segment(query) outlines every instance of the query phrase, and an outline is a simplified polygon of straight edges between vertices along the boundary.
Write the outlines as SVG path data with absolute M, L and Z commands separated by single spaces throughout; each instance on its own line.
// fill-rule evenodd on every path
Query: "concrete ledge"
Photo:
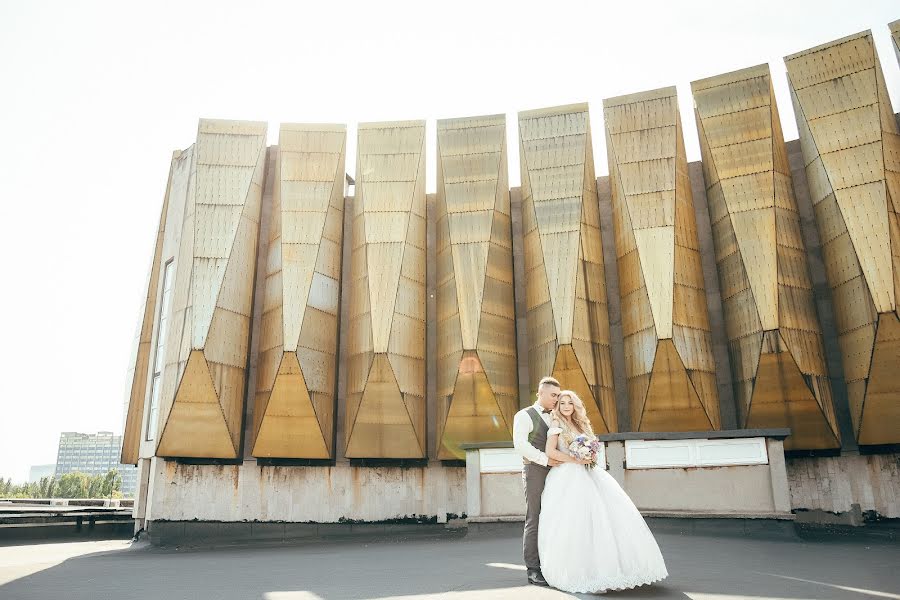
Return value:
M 151 544 L 158 546 L 173 546 L 204 547 L 239 544 L 312 542 L 317 541 L 348 539 L 362 540 L 373 539 L 380 540 L 424 536 L 460 536 L 465 534 L 465 528 L 453 521 L 446 524 L 432 523 L 397 523 L 393 522 L 353 523 L 298 523 L 276 522 L 221 522 L 199 521 L 148 521 L 147 530 Z
M 788 428 L 771 428 L 769 429 L 751 429 L 704 431 L 670 432 L 628 432 L 601 434 L 597 436 L 600 441 L 655 440 L 717 439 L 734 439 L 758 437 L 764 437 L 784 440 L 792 431 Z M 460 448 L 464 450 L 487 449 L 498 449 L 513 448 L 513 443 L 509 440 L 499 442 L 473 443 L 460 444 Z
M 790 435 L 790 428 L 776 428 L 772 429 L 752 429 L 684 432 L 630 432 L 603 434 L 597 436 L 600 441 L 652 440 L 676 440 L 699 439 L 734 439 L 760 437 L 783 439 Z

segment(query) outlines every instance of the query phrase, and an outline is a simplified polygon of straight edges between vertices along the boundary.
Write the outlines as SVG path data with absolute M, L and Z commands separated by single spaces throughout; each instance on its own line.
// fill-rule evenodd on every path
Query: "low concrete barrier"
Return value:
M 646 516 L 656 518 L 766 519 L 784 521 L 793 521 L 782 440 L 791 432 L 787 429 L 704 432 L 623 433 L 598 436 L 604 444 L 604 453 L 600 462 L 619 483 Z M 470 523 L 521 520 L 524 514 L 524 496 L 521 476 L 522 462 L 510 443 L 463 444 L 466 454 L 467 514 Z
M 102 500 L 84 505 L 61 505 L 38 502 L 30 503 L 0 501 L 0 542 L 8 540 L 69 538 L 74 537 L 88 537 L 100 539 L 118 539 L 131 537 L 134 532 L 134 522 L 131 507 L 103 506 Z

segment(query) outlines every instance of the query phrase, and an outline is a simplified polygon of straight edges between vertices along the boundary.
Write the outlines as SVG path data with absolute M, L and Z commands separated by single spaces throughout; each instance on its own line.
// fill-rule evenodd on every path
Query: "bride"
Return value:
M 548 433 L 546 455 L 563 463 L 551 469 L 547 477 L 542 497 L 538 536 L 538 545 L 543 575 L 551 586 L 573 593 L 592 593 L 631 588 L 661 580 L 668 575 L 662 555 L 652 534 L 635 506 L 613 477 L 608 474 L 602 465 L 591 468 L 569 454 L 568 446 L 578 434 L 594 435 L 582 401 L 574 392 L 567 390 L 560 393 Z

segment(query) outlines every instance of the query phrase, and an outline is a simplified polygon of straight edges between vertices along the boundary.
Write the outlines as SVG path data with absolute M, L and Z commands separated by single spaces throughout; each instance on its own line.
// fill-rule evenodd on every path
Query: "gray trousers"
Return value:
M 540 569 L 540 559 L 538 549 L 538 530 L 541 507 L 541 498 L 547 476 L 551 468 L 532 463 L 523 466 L 523 479 L 525 491 L 526 510 L 523 540 L 525 567 L 529 569 Z

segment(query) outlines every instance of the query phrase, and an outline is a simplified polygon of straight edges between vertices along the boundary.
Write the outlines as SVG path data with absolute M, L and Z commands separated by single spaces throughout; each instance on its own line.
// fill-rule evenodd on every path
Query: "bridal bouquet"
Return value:
M 572 456 L 579 459 L 586 460 L 591 460 L 590 464 L 584 465 L 588 469 L 592 468 L 597 465 L 597 461 L 600 449 L 600 442 L 594 436 L 579 435 L 569 444 L 568 449 Z

